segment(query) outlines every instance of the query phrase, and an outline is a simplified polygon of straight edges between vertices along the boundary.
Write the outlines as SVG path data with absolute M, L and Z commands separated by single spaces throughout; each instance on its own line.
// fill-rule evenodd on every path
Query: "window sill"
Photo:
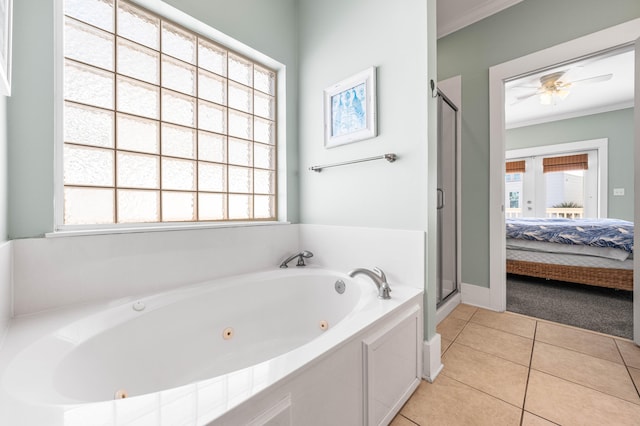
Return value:
M 281 221 L 245 222 L 237 221 L 239 222 L 211 223 L 166 224 L 137 224 L 132 226 L 120 225 L 122 226 L 114 225 L 103 228 L 65 227 L 53 232 L 44 234 L 46 238 L 52 238 L 82 236 L 97 235 L 125 234 L 154 232 L 183 231 L 205 229 L 234 228 L 243 227 L 288 225 L 292 223 Z

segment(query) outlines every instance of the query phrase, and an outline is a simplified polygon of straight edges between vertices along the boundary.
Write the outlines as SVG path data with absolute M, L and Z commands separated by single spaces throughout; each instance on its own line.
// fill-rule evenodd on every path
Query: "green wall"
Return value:
M 13 69 L 13 92 L 7 103 L 8 139 L 8 234 L 10 239 L 41 236 L 54 230 L 54 72 L 54 9 L 61 1 L 19 0 L 14 2 Z M 289 221 L 298 222 L 297 141 L 298 57 L 297 34 L 297 0 L 237 0 L 232 2 L 221 0 L 166 0 L 169 4 L 284 64 L 287 72 L 287 115 L 286 120 L 288 171 L 287 186 Z M 154 0 L 144 0 L 145 3 L 158 3 Z
M 525 0 L 520 3 L 492 16 L 438 40 L 438 81 L 457 75 L 462 75 L 462 282 L 489 288 L 489 68 L 498 64 L 640 17 L 640 0 L 613 0 L 605 2 L 597 0 Z
M 530 126 L 507 130 L 506 135 L 506 149 L 509 150 L 603 138 L 608 138 L 608 217 L 616 218 L 633 221 L 634 207 L 634 171 L 633 167 L 634 155 L 634 135 L 633 108 L 620 110 Z M 612 196 L 613 188 L 625 188 L 625 196 Z

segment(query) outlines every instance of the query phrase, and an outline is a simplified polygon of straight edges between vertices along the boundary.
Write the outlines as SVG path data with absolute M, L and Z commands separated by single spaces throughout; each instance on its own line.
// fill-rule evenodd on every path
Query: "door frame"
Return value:
M 490 168 L 489 221 L 489 260 L 491 308 L 497 311 L 506 311 L 506 238 L 504 208 L 505 117 L 504 109 L 505 95 L 504 85 L 506 81 L 528 73 L 619 46 L 634 43 L 640 38 L 640 18 L 639 18 L 518 58 L 489 68 L 490 114 Z M 634 113 L 636 133 L 634 144 L 635 149 L 634 194 L 635 209 L 633 222 L 640 223 L 640 132 L 640 108 L 636 108 Z M 640 344 L 640 308 L 640 284 L 634 284 L 634 340 Z M 634 283 L 640 283 L 640 255 L 634 259 Z M 640 80 L 638 69 L 640 61 L 636 54 L 636 82 Z M 640 236 L 636 229 L 636 237 Z M 635 91 L 638 93 L 638 83 Z

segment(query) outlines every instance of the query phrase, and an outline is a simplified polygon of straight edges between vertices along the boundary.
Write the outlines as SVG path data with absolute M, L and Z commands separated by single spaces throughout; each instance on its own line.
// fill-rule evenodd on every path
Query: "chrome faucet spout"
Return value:
M 369 277 L 374 283 L 378 291 L 378 298 L 383 299 L 391 299 L 390 295 L 391 289 L 387 281 L 385 273 L 379 268 L 375 267 L 372 271 L 364 268 L 358 268 L 353 270 L 348 273 L 349 276 L 354 277 L 359 274 L 365 275 Z
M 288 268 L 288 263 L 297 258 L 298 260 L 296 264 L 296 266 L 306 266 L 304 260 L 305 258 L 309 258 L 313 257 L 313 253 L 305 250 L 299 253 L 294 254 L 290 256 L 286 259 L 280 264 L 280 268 Z

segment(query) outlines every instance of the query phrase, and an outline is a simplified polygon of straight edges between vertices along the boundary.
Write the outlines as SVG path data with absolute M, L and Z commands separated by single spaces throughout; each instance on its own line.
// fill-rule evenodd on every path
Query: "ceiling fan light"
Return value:
M 567 98 L 567 97 L 570 93 L 570 91 L 565 89 L 562 89 L 557 91 L 557 95 L 560 100 L 563 100 Z
M 541 93 L 539 98 L 540 104 L 545 105 L 551 105 L 552 103 L 552 94 L 548 92 L 543 92 L 545 93 Z

